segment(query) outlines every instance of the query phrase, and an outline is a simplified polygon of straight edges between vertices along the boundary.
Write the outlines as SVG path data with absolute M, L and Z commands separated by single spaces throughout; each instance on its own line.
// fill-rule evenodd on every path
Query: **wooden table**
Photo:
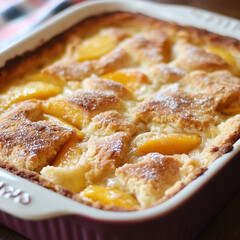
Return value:
M 210 223 L 202 233 L 200 233 L 196 240 L 236 240 L 240 239 L 240 192 L 218 215 L 213 222 Z M 154 0 L 157 2 L 178 4 L 182 4 L 196 7 L 215 12 L 229 16 L 240 20 L 240 0 Z M 0 240 L 25 240 L 28 239 L 24 237 L 9 229 L 2 225 L 0 225 Z

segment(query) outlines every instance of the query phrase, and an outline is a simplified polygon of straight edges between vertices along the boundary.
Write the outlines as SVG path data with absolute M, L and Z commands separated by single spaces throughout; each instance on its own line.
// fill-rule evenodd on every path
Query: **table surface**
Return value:
M 212 239 L 221 240 L 231 240 L 240 239 L 240 193 L 233 198 L 233 199 L 216 217 L 205 229 L 204 231 L 200 233 L 196 240 L 214 240 Z M 235 18 L 240 19 L 240 0 L 186 0 L 154 0 L 157 2 L 165 3 L 182 4 L 196 7 L 211 11 L 229 16 Z M 11 230 L 0 224 L 0 240 L 25 240 L 28 239 Z

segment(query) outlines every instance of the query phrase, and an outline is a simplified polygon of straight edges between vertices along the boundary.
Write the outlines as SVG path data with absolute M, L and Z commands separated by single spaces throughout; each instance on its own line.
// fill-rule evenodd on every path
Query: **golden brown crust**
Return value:
M 230 72 L 226 71 L 217 71 L 209 74 L 203 71 L 197 71 L 191 73 L 181 80 L 180 84 L 184 87 L 188 89 L 193 92 L 199 92 L 203 93 L 208 94 L 214 97 L 218 103 L 218 108 L 219 110 L 223 108 L 234 106 L 240 106 L 240 94 L 239 96 L 240 88 L 240 79 L 233 76 Z
M 67 81 L 80 81 L 94 73 L 100 75 L 112 71 L 119 69 L 128 65 L 128 57 L 126 53 L 122 50 L 117 49 L 104 56 L 98 60 L 88 60 L 81 62 L 76 60 L 68 59 L 55 63 L 46 68 L 42 72 L 45 74 L 56 76 L 60 77 Z
M 207 51 L 199 47 L 192 45 L 188 43 L 180 42 L 178 48 L 178 53 L 180 56 L 174 62 L 175 65 L 180 68 L 187 71 L 197 70 L 201 70 L 212 71 L 222 69 L 227 69 L 229 68 L 229 64 L 223 59 L 219 56 L 215 54 L 207 52 Z
M 32 101 L 27 101 L 2 116 L 0 120 L 0 160 L 12 163 L 17 167 L 32 170 L 38 170 L 47 164 L 51 163 L 51 162 L 56 155 L 61 146 L 74 134 L 74 131 L 48 122 L 41 119 L 41 113 L 40 102 Z
M 87 184 L 96 184 L 100 182 L 106 182 L 108 178 L 112 176 L 114 172 L 117 167 L 122 165 L 126 161 L 127 155 L 128 145 L 129 139 L 129 135 L 123 132 L 119 132 L 112 135 L 100 138 L 96 138 L 90 139 L 87 145 L 88 149 L 86 153 L 85 160 L 87 163 L 91 165 L 91 169 L 86 173 L 86 178 Z
M 144 35 L 137 36 L 132 38 L 127 41 L 126 42 L 123 47 L 136 61 L 141 61 L 145 62 L 150 65 L 150 64 L 154 64 L 164 62 L 168 60 L 169 52 L 169 45 L 167 37 L 161 30 L 154 30 Z
M 114 50 L 108 54 L 107 54 L 101 58 L 97 61 L 95 66 L 96 70 L 96 73 L 99 75 L 105 74 L 105 73 L 114 71 L 119 69 L 122 68 L 128 67 L 130 65 L 129 58 L 126 52 L 121 49 L 118 49 Z
M 43 71 L 44 74 L 48 74 L 50 75 L 62 77 L 64 80 L 69 81 L 78 81 L 82 80 L 87 77 L 93 72 L 94 68 L 94 61 L 89 61 L 79 62 L 75 60 L 65 60 L 65 61 L 57 63 L 56 63 L 45 69 Z
M 172 89 L 165 91 L 160 91 L 148 99 L 142 102 L 136 109 L 136 115 L 139 120 L 146 122 L 150 122 L 152 121 L 160 123 L 167 123 L 172 124 L 181 128 L 185 126 L 185 127 L 189 127 L 193 126 L 199 129 L 202 129 L 206 127 L 212 122 L 214 121 L 212 113 L 216 109 L 216 104 L 212 96 L 208 96 L 200 94 L 196 95 L 185 92 L 180 89 Z
M 99 114 L 95 116 L 92 120 L 91 124 L 89 126 L 89 131 L 94 134 L 94 133 L 98 132 L 98 135 L 108 135 L 113 134 L 113 133 L 122 131 L 130 134 L 131 135 L 136 134 L 137 130 L 136 126 L 132 123 L 124 119 L 118 112 L 114 111 L 108 111 Z
M 207 146 L 206 147 L 203 152 L 203 156 L 207 159 L 206 164 L 205 162 L 206 167 L 212 162 L 225 153 L 229 152 L 233 149 L 233 145 L 239 138 L 240 140 L 240 115 L 238 114 L 232 118 L 228 120 L 227 120 L 225 124 L 220 125 L 219 129 L 221 132 L 221 134 L 215 138 L 212 142 L 212 143 Z
M 157 78 L 158 81 L 162 83 L 172 83 L 180 80 L 186 73 L 184 70 L 176 67 L 165 64 L 157 64 L 159 65 L 154 65 L 150 70 L 151 74 L 156 78 Z
M 173 185 L 177 181 L 181 179 L 179 169 L 181 165 L 174 157 L 166 156 L 162 155 L 158 153 L 148 153 L 139 163 L 133 164 L 126 164 L 116 170 L 116 174 L 119 179 L 127 189 L 134 193 L 138 196 L 138 200 L 146 207 L 151 206 L 155 201 L 163 196 L 166 189 Z
M 66 98 L 66 101 L 71 104 L 78 108 L 79 110 L 88 116 L 93 116 L 100 112 L 107 111 L 105 110 L 115 109 L 119 108 L 120 104 L 120 101 L 116 95 L 109 93 L 105 93 L 100 91 L 94 90 L 80 90 Z
M 120 98 L 126 99 L 130 99 L 134 97 L 133 96 L 131 92 L 123 85 L 114 81 L 102 78 L 89 78 L 85 80 L 84 79 L 83 85 L 85 89 L 100 90 L 98 91 L 107 92 L 112 92 L 112 93 L 117 95 Z

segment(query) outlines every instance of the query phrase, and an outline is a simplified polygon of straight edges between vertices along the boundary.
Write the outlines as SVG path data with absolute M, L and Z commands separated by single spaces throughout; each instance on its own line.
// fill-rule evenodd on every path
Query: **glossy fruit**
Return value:
M 56 167 L 68 167 L 76 165 L 82 153 L 82 150 L 79 145 L 81 141 L 82 140 L 77 137 L 79 136 L 74 136 L 76 137 L 71 138 L 58 153 L 52 165 Z
M 69 123 L 78 128 L 81 129 L 84 117 L 80 110 L 76 108 L 72 105 L 70 104 L 66 101 L 59 99 L 57 100 L 51 100 L 44 104 L 43 105 L 43 112 L 54 116 L 59 117 L 63 119 L 68 123 Z
M 36 82 L 29 82 L 20 84 L 16 86 L 11 87 L 5 91 L 7 92 L 2 94 L 4 94 L 3 98 L 8 100 L 6 101 L 10 104 L 34 98 L 39 99 L 46 99 L 50 97 L 54 96 L 62 92 L 62 88 L 50 83 L 38 81 L 34 81 Z
M 93 37 L 82 42 L 78 49 L 77 48 L 78 57 L 78 61 L 83 61 L 88 60 L 97 59 L 101 57 L 106 54 L 112 50 L 117 46 L 117 42 L 109 36 L 107 35 L 98 35 L 94 37 Z
M 141 153 L 146 154 L 152 152 L 157 152 L 166 155 L 179 154 L 183 154 L 183 153 L 187 154 L 201 143 L 201 138 L 200 136 L 196 134 L 183 133 L 163 134 L 155 133 L 151 133 L 149 134 L 143 134 L 139 140 L 137 142 L 137 151 Z
M 228 52 L 218 47 L 213 46 L 209 46 L 207 49 L 208 51 L 217 55 L 221 57 L 226 61 L 233 67 L 235 66 L 236 62 L 233 56 Z
M 95 185 L 89 185 L 83 192 L 84 196 L 85 196 L 93 200 L 93 201 L 97 201 L 105 205 L 112 205 L 123 208 L 128 210 L 135 209 L 139 206 L 139 204 L 135 198 L 127 193 L 116 188 L 110 187 L 106 187 Z

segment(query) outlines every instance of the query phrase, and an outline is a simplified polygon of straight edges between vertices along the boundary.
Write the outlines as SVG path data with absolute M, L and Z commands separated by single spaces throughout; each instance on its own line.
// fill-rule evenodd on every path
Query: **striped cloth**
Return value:
M 70 6 L 76 3 L 80 2 L 85 0 L 0 0 L 0 51 L 7 48 L 9 44 L 13 44 L 15 42 L 21 37 L 25 35 L 53 15 Z

